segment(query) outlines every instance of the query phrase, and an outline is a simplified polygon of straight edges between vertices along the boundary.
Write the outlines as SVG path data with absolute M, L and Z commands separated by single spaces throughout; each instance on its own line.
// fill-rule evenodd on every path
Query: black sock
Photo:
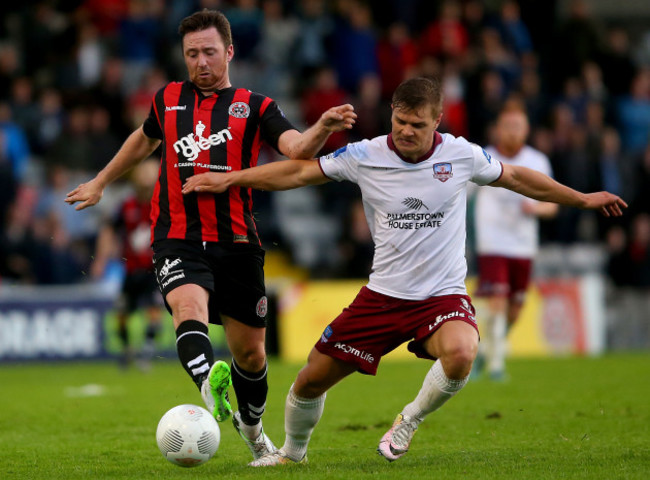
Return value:
M 126 322 L 123 324 L 118 325 L 118 329 L 117 333 L 118 337 L 122 343 L 123 347 L 127 347 L 129 344 L 129 334 Z
M 231 366 L 232 383 L 237 397 L 238 407 L 243 422 L 248 425 L 254 425 L 258 424 L 265 409 L 268 388 L 267 377 L 267 364 L 261 371 L 253 373 L 244 370 L 233 360 Z
M 184 368 L 199 388 L 200 389 L 202 381 L 208 374 L 210 368 L 214 361 L 214 355 L 208 333 L 208 326 L 196 320 L 186 320 L 180 324 L 176 330 L 176 345 L 179 359 Z
M 145 336 L 146 340 L 151 341 L 153 341 L 157 335 L 160 329 L 159 325 L 155 324 L 148 324 L 145 331 Z

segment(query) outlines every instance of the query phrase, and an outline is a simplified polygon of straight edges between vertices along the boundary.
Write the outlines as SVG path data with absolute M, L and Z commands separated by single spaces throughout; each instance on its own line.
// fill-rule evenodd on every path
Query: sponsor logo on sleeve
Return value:
M 491 158 L 492 158 L 490 154 L 485 151 L 485 149 L 482 149 L 482 152 L 485 157 L 490 165 L 491 163 Z

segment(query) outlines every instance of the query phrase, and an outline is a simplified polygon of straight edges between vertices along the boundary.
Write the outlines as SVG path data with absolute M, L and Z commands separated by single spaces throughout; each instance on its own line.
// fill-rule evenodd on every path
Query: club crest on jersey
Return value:
M 453 177 L 452 167 L 451 163 L 445 162 L 443 163 L 437 163 L 433 165 L 433 177 L 437 179 L 442 182 L 446 182 L 449 179 Z
M 250 106 L 244 102 L 236 102 L 231 104 L 228 110 L 229 115 L 238 118 L 248 118 L 250 114 Z
M 263 318 L 267 315 L 268 305 L 268 301 L 266 296 L 262 296 L 259 300 L 256 307 L 256 312 L 257 316 Z

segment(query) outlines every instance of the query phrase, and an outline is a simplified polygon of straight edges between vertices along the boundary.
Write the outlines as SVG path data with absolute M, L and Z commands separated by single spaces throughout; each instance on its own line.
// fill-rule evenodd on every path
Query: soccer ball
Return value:
M 174 407 L 165 413 L 159 422 L 156 433 L 156 438 L 159 449 L 167 460 L 177 465 L 185 467 L 192 467 L 200 465 L 208 461 L 217 451 L 220 441 L 220 429 L 214 417 L 205 409 L 199 406 L 191 404 L 182 404 Z

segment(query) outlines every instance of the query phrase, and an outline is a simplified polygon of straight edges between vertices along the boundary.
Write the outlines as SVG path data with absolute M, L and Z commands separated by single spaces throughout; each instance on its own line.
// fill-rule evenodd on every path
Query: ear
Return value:
M 435 129 L 437 130 L 441 122 L 443 115 L 442 111 L 438 116 L 436 120 L 435 121 Z
M 226 58 L 228 63 L 233 59 L 234 55 L 234 45 L 231 44 L 228 48 L 227 51 L 227 56 Z

